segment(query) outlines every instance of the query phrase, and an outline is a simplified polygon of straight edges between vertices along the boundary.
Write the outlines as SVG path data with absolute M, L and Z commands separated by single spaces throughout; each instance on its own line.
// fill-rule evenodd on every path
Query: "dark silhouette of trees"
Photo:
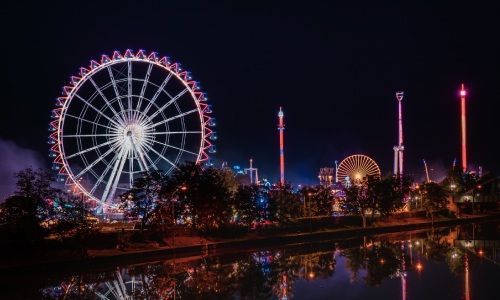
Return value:
M 51 177 L 50 173 L 42 170 L 34 170 L 29 168 L 16 174 L 17 181 L 16 185 L 17 189 L 14 195 L 8 198 L 0 207 L 0 221 L 3 230 L 10 238 L 29 241 L 34 241 L 42 239 L 48 233 L 47 226 L 47 222 L 53 215 L 53 202 L 57 194 L 57 190 L 51 187 Z
M 373 206 L 369 201 L 368 186 L 365 179 L 361 184 L 357 185 L 352 185 L 345 190 L 345 197 L 341 201 L 341 207 L 345 213 L 360 216 L 362 219 L 363 227 L 366 227 L 366 215 L 369 209 Z
M 95 225 L 89 220 L 90 210 L 87 204 L 82 198 L 64 192 L 51 186 L 52 178 L 50 172 L 42 170 L 34 170 L 29 168 L 16 174 L 17 182 L 17 189 L 14 196 L 9 197 L 0 207 L 0 220 L 2 231 L 7 238 L 27 242 L 38 242 L 50 234 L 54 234 L 61 239 L 74 238 L 76 247 L 84 254 L 88 239 L 95 231 Z
M 260 202 L 260 190 L 259 186 L 255 185 L 240 185 L 237 190 L 233 197 L 233 207 L 236 213 L 237 217 L 237 222 L 242 225 L 250 227 L 254 222 L 258 221 L 261 215 Z
M 140 219 L 141 223 L 141 234 L 144 229 L 149 223 L 153 212 L 155 208 L 155 202 L 159 199 L 161 190 L 165 183 L 166 177 L 161 171 L 149 171 L 143 173 L 142 176 L 135 179 L 133 185 L 132 189 L 121 195 L 121 208 L 125 209 L 128 215 Z
M 438 211 L 442 210 L 446 208 L 448 203 L 448 193 L 447 189 L 443 186 L 433 182 L 423 183 L 422 187 L 422 194 L 424 206 L 428 214 L 431 216 L 432 222 L 434 221 L 434 214 Z
M 333 204 L 333 197 L 331 189 L 327 187 L 320 185 L 315 186 L 306 186 L 301 189 L 299 193 L 304 202 L 303 203 L 303 216 L 306 217 L 331 216 L 332 212 Z
M 404 197 L 409 194 L 412 181 L 410 177 L 406 176 L 389 176 L 381 179 L 375 177 L 368 179 L 368 191 L 371 205 L 372 219 L 374 218 L 375 213 L 379 213 L 383 217 L 387 217 L 392 214 L 401 210 L 405 204 Z
M 269 220 L 275 222 L 279 224 L 286 224 L 296 220 L 300 215 L 300 206 L 301 204 L 299 195 L 293 191 L 291 185 L 285 183 L 285 185 L 276 189 L 271 189 L 269 192 Z
M 363 227 L 366 227 L 366 215 L 370 214 L 372 221 L 377 213 L 382 217 L 386 217 L 401 210 L 405 206 L 404 197 L 409 194 L 412 181 L 410 177 L 393 177 L 393 176 L 382 178 L 369 176 L 360 182 L 345 189 L 346 198 L 341 201 L 341 206 L 345 213 L 362 216 L 363 222 Z
M 200 231 L 214 230 L 229 223 L 232 217 L 231 199 L 233 194 L 237 188 L 237 184 L 233 174 L 227 170 L 222 170 L 211 168 L 204 169 L 200 166 L 193 163 L 188 163 L 181 166 L 173 172 L 169 179 L 167 186 L 163 192 L 171 196 L 174 191 L 180 187 L 184 187 L 183 196 L 178 199 L 179 210 L 188 224 Z

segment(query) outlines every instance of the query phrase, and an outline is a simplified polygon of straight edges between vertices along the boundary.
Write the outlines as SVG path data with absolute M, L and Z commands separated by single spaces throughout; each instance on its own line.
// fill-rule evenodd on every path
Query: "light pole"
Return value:
M 308 211 L 309 227 L 309 231 L 312 232 L 311 215 L 311 199 L 310 199 L 312 195 L 311 191 L 310 193 L 309 191 L 307 195 L 308 201 Z

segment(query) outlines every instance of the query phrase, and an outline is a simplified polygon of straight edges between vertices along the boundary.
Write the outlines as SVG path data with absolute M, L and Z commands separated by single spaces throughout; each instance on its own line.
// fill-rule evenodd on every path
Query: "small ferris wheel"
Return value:
M 216 125 L 215 119 L 211 116 L 212 110 L 198 84 L 178 63 L 170 62 L 167 57 L 161 57 L 155 52 L 147 53 L 143 50 L 136 51 L 127 50 L 123 53 L 116 51 L 110 56 L 103 55 L 99 61 L 92 60 L 89 66 L 80 68 L 79 74 L 71 77 L 69 86 L 63 86 L 63 95 L 57 99 L 57 106 L 52 113 L 53 120 L 48 128 L 52 131 L 48 143 L 52 144 L 50 156 L 54 158 L 54 169 L 67 184 L 72 186 L 73 191 L 82 193 L 90 199 L 99 203 L 100 207 L 120 193 L 130 188 L 134 180 L 142 172 L 152 170 L 161 170 L 169 174 L 185 161 L 209 164 L 209 153 L 216 153 L 213 141 L 217 139 L 217 134 L 210 128 Z
M 358 154 L 349 156 L 340 162 L 336 173 L 338 181 L 345 185 L 356 184 L 360 182 L 367 177 L 372 176 L 381 177 L 381 172 L 379 167 L 374 160 L 367 156 Z

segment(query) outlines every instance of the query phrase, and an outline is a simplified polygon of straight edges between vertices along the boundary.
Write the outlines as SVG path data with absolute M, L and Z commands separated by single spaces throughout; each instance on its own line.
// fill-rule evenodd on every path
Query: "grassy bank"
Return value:
M 123 250 L 114 249 L 90 249 L 86 258 L 66 253 L 49 253 L 45 256 L 34 259 L 4 258 L 0 264 L 1 269 L 23 270 L 34 267 L 47 268 L 59 267 L 64 268 L 83 266 L 110 265 L 125 263 L 130 264 L 148 260 L 165 259 L 172 257 L 202 256 L 223 253 L 227 251 L 249 250 L 278 245 L 288 245 L 347 238 L 428 228 L 452 226 L 467 223 L 494 220 L 500 220 L 500 214 L 491 214 L 478 216 L 469 216 L 458 219 L 443 219 L 435 220 L 433 225 L 430 220 L 421 218 L 410 218 L 381 222 L 377 222 L 366 228 L 358 226 L 345 226 L 333 229 L 328 229 L 309 231 L 284 233 L 274 234 L 269 232 L 261 234 L 251 233 L 238 238 L 229 238 L 207 239 L 195 236 L 189 237 L 176 236 L 177 243 L 164 246 L 148 243 L 139 244 Z

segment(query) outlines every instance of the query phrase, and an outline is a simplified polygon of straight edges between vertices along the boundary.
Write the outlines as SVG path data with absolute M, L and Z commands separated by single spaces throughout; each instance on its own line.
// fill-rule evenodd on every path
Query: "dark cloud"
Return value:
M 35 169 L 40 168 L 45 168 L 45 162 L 40 154 L 36 151 L 18 146 L 14 142 L 0 139 L 0 192 L 0 199 L 3 199 L 13 193 L 15 189 L 15 181 L 14 174 L 22 170 L 30 167 Z

